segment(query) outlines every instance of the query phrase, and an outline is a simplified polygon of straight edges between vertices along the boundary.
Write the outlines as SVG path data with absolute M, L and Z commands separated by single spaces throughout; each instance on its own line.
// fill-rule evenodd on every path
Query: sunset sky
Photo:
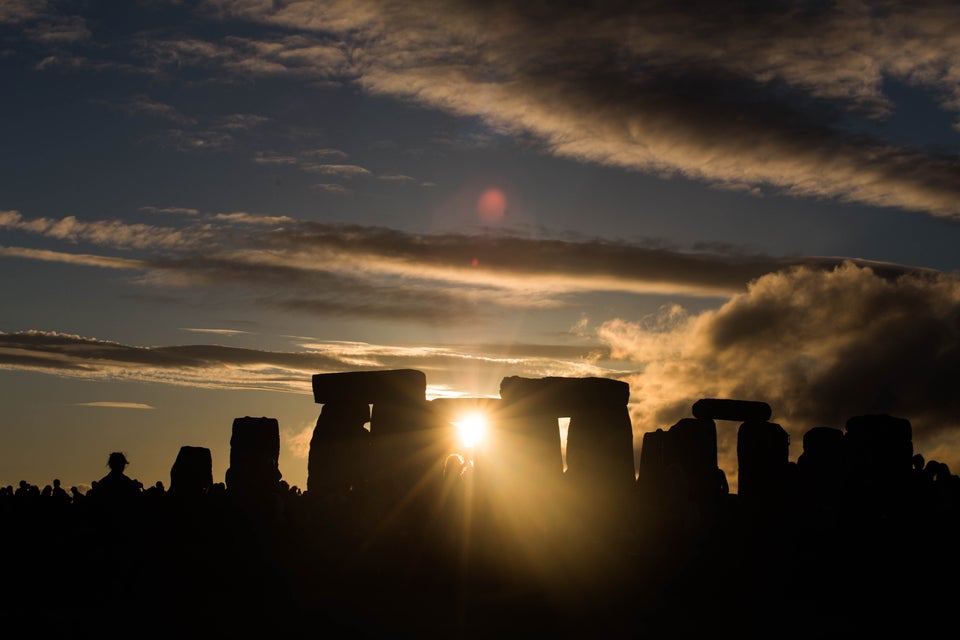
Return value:
M 250 415 L 279 419 L 283 479 L 305 488 L 309 436 L 320 410 L 309 388 L 314 373 L 389 368 L 424 370 L 430 396 L 496 396 L 503 376 L 604 376 L 629 381 L 635 438 L 688 416 L 699 397 L 765 400 L 791 436 L 791 457 L 796 460 L 804 431 L 866 413 L 892 413 L 912 421 L 915 450 L 960 472 L 960 17 L 955 2 L 733 2 L 721 13 L 708 1 L 559 2 L 64 1 L 0 0 L 0 483 L 84 485 L 104 475 L 109 451 L 125 451 L 131 475 L 146 483 L 165 482 L 181 444 L 212 449 L 215 481 L 224 480 L 233 418 Z M 721 465 L 735 483 L 735 423 L 718 422 Z

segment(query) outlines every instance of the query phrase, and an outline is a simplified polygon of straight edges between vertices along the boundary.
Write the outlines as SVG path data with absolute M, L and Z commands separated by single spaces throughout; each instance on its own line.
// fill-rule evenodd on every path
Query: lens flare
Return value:
M 492 187 L 487 189 L 482 193 L 477 202 L 477 210 L 481 218 L 486 222 L 496 222 L 503 218 L 506 212 L 507 206 L 507 202 L 505 194 L 498 188 Z
M 468 448 L 474 448 L 480 444 L 483 440 L 487 429 L 487 420 L 486 416 L 479 412 L 476 412 L 465 415 L 452 423 L 457 427 L 460 439 L 464 446 Z

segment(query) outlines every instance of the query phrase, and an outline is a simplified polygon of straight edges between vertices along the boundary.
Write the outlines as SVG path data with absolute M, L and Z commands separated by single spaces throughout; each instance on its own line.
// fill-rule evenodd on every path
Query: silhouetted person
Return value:
M 125 473 L 128 462 L 123 452 L 113 452 L 109 455 L 107 465 L 110 469 L 109 473 L 96 482 L 90 492 L 90 497 L 95 498 L 98 504 L 120 507 L 128 506 L 136 499 L 142 488 L 140 482 L 129 477 Z

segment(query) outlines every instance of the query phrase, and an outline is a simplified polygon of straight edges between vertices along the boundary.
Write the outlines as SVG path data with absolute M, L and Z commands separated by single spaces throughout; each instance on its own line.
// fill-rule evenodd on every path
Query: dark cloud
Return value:
M 182 77 L 219 83 L 274 77 L 341 86 L 350 84 L 376 95 L 386 95 L 478 120 L 490 131 L 536 141 L 542 150 L 564 157 L 667 176 L 680 175 L 722 188 L 828 198 L 950 217 L 960 215 L 960 165 L 955 154 L 905 146 L 883 136 L 882 124 L 898 107 L 884 90 L 891 81 L 928 93 L 947 113 L 960 114 L 960 42 L 960 15 L 949 0 L 906 3 L 777 1 L 724 3 L 722 12 L 706 1 L 667 2 L 656 0 L 598 3 L 461 1 L 400 3 L 378 0 L 279 3 L 211 0 L 177 7 L 178 20 L 156 29 L 141 28 L 149 21 L 132 19 L 126 32 L 94 6 L 89 16 L 68 15 L 49 4 L 12 3 L 0 13 L 0 22 L 32 29 L 38 66 L 139 70 L 173 81 Z M 203 130 L 171 129 L 153 138 L 159 143 L 184 151 L 227 149 L 233 141 L 229 134 L 263 122 L 262 117 L 240 115 Z M 147 100 L 130 104 L 141 112 L 189 123 L 189 117 Z M 323 173 L 362 175 L 361 167 L 319 162 L 299 167 Z M 86 25 L 105 22 L 114 27 L 99 44 Z
M 590 304 L 590 295 L 600 292 L 699 296 L 720 300 L 746 289 L 748 282 L 796 264 L 829 270 L 845 261 L 840 258 L 818 257 L 777 258 L 740 252 L 702 253 L 660 248 L 657 242 L 626 243 L 593 238 L 557 239 L 498 234 L 414 234 L 386 228 L 316 223 L 285 217 L 242 212 L 200 215 L 194 209 L 163 209 L 193 214 L 172 219 L 188 223 L 181 227 L 124 223 L 117 220 L 86 221 L 75 218 L 28 218 L 16 211 L 0 211 L 0 229 L 30 233 L 71 244 L 83 242 L 119 250 L 141 252 L 136 259 L 14 247 L 0 247 L 0 256 L 105 267 L 136 272 L 135 281 L 150 288 L 202 288 L 225 297 L 254 294 L 262 304 L 321 315 L 352 316 L 431 323 L 481 323 L 508 310 L 574 308 Z M 921 271 L 900 265 L 860 262 L 886 278 Z
M 886 412 L 912 420 L 916 451 L 946 457 L 949 465 L 960 467 L 956 446 L 960 441 L 960 399 L 954 390 L 960 375 L 960 277 L 943 274 L 907 274 L 885 279 L 868 268 L 849 263 L 830 270 L 798 267 L 763 276 L 718 309 L 691 316 L 675 306 L 641 322 L 609 321 L 598 331 L 616 357 L 634 361 L 642 371 L 629 377 L 636 402 L 636 426 L 641 432 L 667 426 L 691 413 L 691 404 L 701 397 L 728 397 L 766 401 L 773 407 L 773 420 L 784 425 L 791 434 L 797 456 L 804 431 L 818 425 L 842 427 L 849 416 Z M 736 469 L 735 450 L 727 449 L 726 470 Z
M 276 4 L 215 1 L 222 14 L 341 40 L 357 53 L 350 59 L 355 81 L 370 92 L 390 95 L 484 120 L 495 131 L 538 138 L 546 150 L 563 156 L 665 175 L 682 175 L 726 188 L 757 189 L 911 209 L 946 216 L 958 215 L 957 158 L 905 147 L 861 134 L 896 109 L 883 90 L 886 79 L 898 80 L 933 93 L 945 109 L 960 112 L 960 93 L 954 79 L 960 69 L 960 46 L 952 36 L 960 26 L 960 16 L 945 2 L 878 5 L 870 2 L 816 3 L 801 1 L 765 3 L 725 2 L 722 12 L 705 2 L 515 3 L 444 2 L 432 3 L 350 2 Z

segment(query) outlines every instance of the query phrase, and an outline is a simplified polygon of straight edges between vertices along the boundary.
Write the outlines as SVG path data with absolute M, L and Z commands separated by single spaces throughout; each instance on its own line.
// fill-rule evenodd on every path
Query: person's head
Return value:
M 128 464 L 128 462 L 125 456 L 122 452 L 112 452 L 109 456 L 107 466 L 113 471 L 122 472 Z

